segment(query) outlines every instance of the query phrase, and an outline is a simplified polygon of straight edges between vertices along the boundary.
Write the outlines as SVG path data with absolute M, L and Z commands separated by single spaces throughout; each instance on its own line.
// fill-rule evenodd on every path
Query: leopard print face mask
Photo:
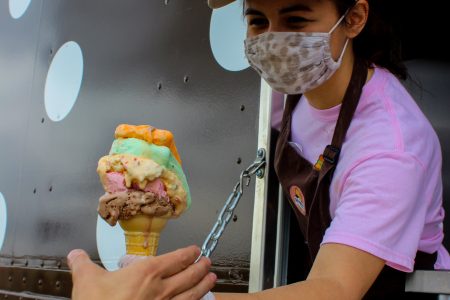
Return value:
M 346 12 L 338 21 L 328 33 L 292 32 L 267 32 L 245 40 L 245 46 L 246 56 L 250 64 L 269 85 L 276 91 L 286 94 L 302 94 L 311 90 L 319 86 L 329 79 L 340 66 L 348 43 L 348 38 L 346 41 L 344 47 L 338 60 L 336 62 L 332 57 L 330 47 L 330 35 L 342 21 L 347 14 Z

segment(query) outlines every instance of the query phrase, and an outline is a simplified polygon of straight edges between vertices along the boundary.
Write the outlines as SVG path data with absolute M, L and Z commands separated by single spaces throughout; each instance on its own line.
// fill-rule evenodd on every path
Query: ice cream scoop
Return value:
M 113 227 L 118 222 L 124 230 L 127 247 L 127 254 L 136 255 L 156 255 L 160 233 L 168 219 L 180 216 L 190 205 L 191 201 L 189 189 L 184 173 L 181 166 L 181 161 L 171 132 L 154 128 L 148 125 L 133 125 L 123 124 L 116 127 L 115 138 L 109 154 L 99 159 L 97 171 L 105 191 L 104 195 L 99 199 L 98 214 Z

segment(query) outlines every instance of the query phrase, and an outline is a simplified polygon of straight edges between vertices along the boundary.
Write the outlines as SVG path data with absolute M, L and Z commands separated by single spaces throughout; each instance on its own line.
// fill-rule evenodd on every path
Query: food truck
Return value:
M 273 158 L 276 133 L 272 127 L 272 90 L 250 67 L 244 56 L 243 42 L 246 32 L 241 3 L 237 2 L 213 11 L 202 1 L 174 0 L 76 0 L 2 0 L 0 7 L 0 299 L 70 299 L 72 285 L 65 255 L 74 248 L 84 248 L 94 261 L 109 270 L 116 270 L 118 261 L 125 253 L 123 231 L 119 226 L 111 227 L 97 215 L 98 198 L 104 193 L 96 171 L 98 159 L 108 153 L 116 126 L 123 123 L 147 124 L 172 131 L 175 136 L 192 196 L 192 206 L 180 218 L 170 221 L 162 233 L 158 253 L 164 253 L 189 245 L 202 245 L 230 197 L 239 202 L 229 213 L 227 225 L 211 257 L 218 281 L 214 291 L 237 292 L 257 291 L 294 282 L 306 278 L 294 265 L 303 263 L 296 258 L 304 247 L 298 240 L 298 230 L 289 206 L 283 199 L 273 168 Z M 448 26 L 440 16 L 439 8 L 406 7 L 393 3 L 388 9 L 398 20 L 407 63 L 413 79 L 406 84 L 439 135 L 443 152 L 444 206 L 449 210 L 450 173 L 450 65 L 447 46 L 444 42 Z M 446 272 L 417 272 L 410 275 L 405 288 L 411 291 L 450 295 L 450 275 Z M 444 225 L 446 233 L 450 231 L 449 220 Z M 449 249 L 450 239 L 446 235 L 445 244 Z

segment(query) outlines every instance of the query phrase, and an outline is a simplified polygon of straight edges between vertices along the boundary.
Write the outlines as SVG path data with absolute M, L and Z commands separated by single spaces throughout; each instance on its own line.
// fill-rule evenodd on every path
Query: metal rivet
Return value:
M 56 281 L 56 287 L 59 288 L 60 286 L 60 281 Z
M 33 190 L 33 194 L 36 194 L 37 190 L 35 187 Z
M 169 0 L 165 0 L 164 2 L 166 6 L 167 5 L 169 4 Z
M 41 279 L 38 280 L 38 285 L 41 286 L 42 286 L 43 282 L 43 280 Z
M 264 150 L 262 149 L 258 149 L 257 154 L 258 157 L 262 157 L 264 154 Z
M 41 121 L 41 123 L 44 123 L 45 119 L 46 118 L 42 118 Z
M 233 217 L 233 221 L 236 222 L 238 219 L 237 215 L 234 215 Z
M 236 270 L 230 270 L 228 273 L 230 279 L 233 280 L 242 280 L 243 278 L 242 274 L 240 274 L 240 272 Z
M 23 277 L 22 280 L 23 283 L 26 283 L 26 277 Z
M 241 105 L 240 110 L 243 111 L 245 110 L 245 105 Z
M 186 75 L 183 80 L 185 82 L 183 83 L 188 83 L 189 79 L 189 76 Z
M 157 89 L 160 90 L 162 89 L 162 84 L 160 81 L 157 85 Z
M 239 157 L 237 160 L 237 164 L 241 164 L 242 163 L 242 159 Z
M 261 169 L 256 172 L 256 176 L 259 178 L 263 178 L 264 176 L 264 171 L 265 170 Z
M 51 191 L 52 193 L 53 188 L 51 185 L 49 188 L 50 193 Z
M 8 282 L 9 280 L 11 283 L 12 279 L 12 276 L 9 276 L 8 278 Z

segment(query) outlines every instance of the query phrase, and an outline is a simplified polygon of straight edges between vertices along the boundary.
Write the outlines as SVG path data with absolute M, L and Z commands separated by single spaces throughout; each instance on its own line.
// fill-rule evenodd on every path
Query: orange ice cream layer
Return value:
M 177 161 L 181 164 L 181 160 L 176 147 L 174 140 L 173 134 L 169 131 L 155 128 L 149 125 L 138 125 L 120 124 L 116 129 L 115 134 L 115 138 L 135 138 L 143 140 L 151 144 L 154 144 L 160 146 L 164 146 L 170 149 L 171 152 Z

